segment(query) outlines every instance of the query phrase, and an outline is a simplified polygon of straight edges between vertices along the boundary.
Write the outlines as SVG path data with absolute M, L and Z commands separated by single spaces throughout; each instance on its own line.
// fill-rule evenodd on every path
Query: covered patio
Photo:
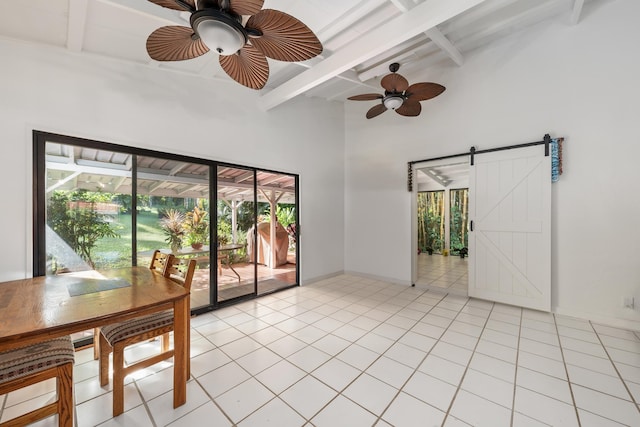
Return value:
M 253 293 L 254 282 L 253 278 L 254 272 L 254 264 L 246 262 L 242 262 L 233 265 L 234 270 L 239 274 L 241 280 L 227 267 L 222 267 L 222 274 L 217 275 L 218 285 L 218 302 L 226 301 L 234 298 Z M 257 294 L 259 295 L 296 284 L 296 264 L 291 262 L 272 269 L 261 264 L 257 264 Z M 210 271 L 207 267 L 196 270 L 192 284 L 191 293 L 191 307 L 195 308 L 209 304 L 210 294 L 209 276 Z

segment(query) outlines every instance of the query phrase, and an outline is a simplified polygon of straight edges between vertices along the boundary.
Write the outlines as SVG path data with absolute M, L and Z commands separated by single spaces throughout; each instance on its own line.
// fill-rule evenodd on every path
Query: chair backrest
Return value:
M 195 259 L 184 259 L 171 256 L 169 260 L 168 268 L 165 271 L 165 276 L 168 277 L 175 282 L 180 284 L 188 290 L 190 290 L 192 280 L 194 275 L 195 269 L 197 263 Z
M 153 254 L 152 259 L 150 265 L 150 269 L 167 276 L 166 269 L 166 265 L 168 264 L 168 260 L 174 255 L 162 253 L 160 250 L 155 250 Z

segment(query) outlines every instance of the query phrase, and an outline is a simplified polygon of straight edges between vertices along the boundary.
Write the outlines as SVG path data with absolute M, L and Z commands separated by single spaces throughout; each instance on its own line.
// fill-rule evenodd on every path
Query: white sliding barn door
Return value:
M 550 312 L 551 276 L 551 238 L 551 156 L 544 156 L 544 145 L 533 146 L 476 155 L 470 170 L 469 192 L 470 218 L 473 222 L 473 230 L 469 234 L 469 296 Z

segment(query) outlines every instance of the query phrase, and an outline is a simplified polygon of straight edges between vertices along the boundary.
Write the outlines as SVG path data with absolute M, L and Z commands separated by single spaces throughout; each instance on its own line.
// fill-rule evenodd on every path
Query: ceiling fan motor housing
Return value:
M 205 9 L 192 13 L 190 21 L 194 32 L 199 36 L 209 49 L 214 51 L 221 55 L 233 55 L 245 45 L 249 39 L 246 31 L 242 25 L 242 17 L 231 13 L 225 12 L 215 9 Z

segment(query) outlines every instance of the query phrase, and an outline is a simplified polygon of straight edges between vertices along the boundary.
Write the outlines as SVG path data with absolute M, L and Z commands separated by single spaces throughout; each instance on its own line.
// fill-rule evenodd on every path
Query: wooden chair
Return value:
M 167 254 L 163 253 L 159 250 L 155 250 L 152 256 L 152 259 L 149 268 L 158 272 L 164 275 L 165 268 L 171 254 Z
M 161 274 L 164 274 L 167 262 L 172 255 L 170 254 L 166 254 L 156 249 L 153 253 L 149 268 L 154 271 L 156 271 Z M 100 328 L 94 328 L 93 344 L 94 352 L 94 360 L 98 360 L 100 355 L 99 348 L 100 332 Z
M 113 417 L 121 414 L 124 410 L 124 380 L 126 376 L 136 371 L 153 365 L 174 356 L 174 350 L 169 348 L 168 333 L 173 330 L 173 310 L 164 312 L 140 317 L 127 321 L 102 327 L 100 337 L 99 377 L 101 386 L 105 386 L 109 381 L 109 353 L 113 352 Z M 189 291 L 196 266 L 195 260 L 187 260 L 176 258 L 170 254 L 165 270 L 165 276 L 184 286 Z M 127 346 L 145 341 L 158 336 L 163 336 L 161 353 L 125 366 L 124 351 Z M 188 375 L 190 368 L 188 360 L 187 362 Z
M 1 427 L 24 426 L 58 413 L 58 426 L 63 427 L 73 427 L 74 398 L 73 393 L 73 376 L 74 348 L 69 335 L 20 348 L 6 351 L 0 353 L 0 396 L 7 393 L 56 377 L 57 400 L 42 407 L 7 421 L 0 423 Z

